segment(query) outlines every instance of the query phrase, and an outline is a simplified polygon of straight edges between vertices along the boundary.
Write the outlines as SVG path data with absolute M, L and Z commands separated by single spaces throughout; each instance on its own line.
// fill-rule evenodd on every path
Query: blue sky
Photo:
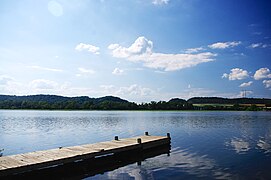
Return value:
M 112 95 L 136 102 L 148 102 L 152 100 L 168 100 L 175 97 L 187 99 L 196 96 L 242 97 L 244 89 L 247 97 L 261 97 L 271 98 L 271 24 L 270 1 L 214 0 L 103 0 L 58 0 L 54 1 L 14 0 L 1 0 L 0 8 L 0 94 L 21 95 L 44 94 L 52 94 L 68 96 L 84 96 L 97 97 Z

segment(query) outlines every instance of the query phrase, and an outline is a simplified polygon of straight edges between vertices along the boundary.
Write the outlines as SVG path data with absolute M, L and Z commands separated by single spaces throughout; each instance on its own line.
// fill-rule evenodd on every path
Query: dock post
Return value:
M 116 137 L 115 135 L 115 140 L 118 141 L 119 140 L 117 135 Z
M 167 133 L 168 140 L 169 139 L 171 139 L 170 134 L 171 133 Z
M 147 132 L 145 132 L 145 135 L 148 136 L 150 134 Z
M 142 155 L 142 149 L 143 151 L 142 146 L 142 140 L 143 139 L 139 138 L 138 137 L 137 142 L 140 146 L 139 149 L 139 153 L 141 157 Z M 141 166 L 141 160 L 136 163 L 138 164 L 136 165 Z M 146 132 L 145 133 L 146 135 Z

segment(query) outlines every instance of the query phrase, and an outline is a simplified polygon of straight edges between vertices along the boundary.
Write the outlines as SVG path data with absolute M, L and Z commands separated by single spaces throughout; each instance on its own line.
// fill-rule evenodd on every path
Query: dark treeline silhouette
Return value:
M 189 98 L 188 102 L 194 104 L 271 104 L 271 99 L 259 98 L 235 98 L 231 99 L 227 98 L 213 97 L 195 97 L 190 99 Z
M 76 97 L 67 97 L 52 95 L 41 95 L 19 96 L 0 95 L 0 109 L 20 109 L 63 110 L 264 110 L 262 109 L 268 110 L 271 105 L 271 99 L 247 98 L 240 98 L 232 99 L 212 97 L 198 97 L 192 98 L 187 101 L 183 99 L 175 98 L 168 101 L 160 101 L 158 102 L 152 101 L 149 103 L 143 103 L 139 104 L 122 99 L 118 97 L 111 96 L 107 96 L 99 98 L 91 98 L 86 96 Z

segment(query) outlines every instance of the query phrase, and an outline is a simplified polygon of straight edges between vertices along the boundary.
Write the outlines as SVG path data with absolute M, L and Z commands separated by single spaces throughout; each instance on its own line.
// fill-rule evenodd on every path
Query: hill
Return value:
M 188 100 L 174 98 L 168 101 L 160 101 L 158 102 L 152 101 L 149 103 L 144 103 L 138 104 L 122 99 L 118 97 L 111 96 L 107 96 L 98 98 L 91 98 L 87 96 L 69 97 L 60 96 L 54 95 L 38 95 L 20 96 L 0 95 L 0 109 L 32 109 L 65 110 L 264 110 L 270 110 L 271 104 L 271 99 L 259 98 L 238 98 L 232 99 L 216 97 L 195 97 Z
M 135 103 L 132 103 L 117 97 L 109 96 L 98 98 L 91 98 L 86 96 L 72 97 L 67 97 L 52 95 L 36 95 L 22 96 L 18 96 L 0 95 L 0 109 L 57 109 L 65 109 L 69 110 L 84 109 L 126 109 Z

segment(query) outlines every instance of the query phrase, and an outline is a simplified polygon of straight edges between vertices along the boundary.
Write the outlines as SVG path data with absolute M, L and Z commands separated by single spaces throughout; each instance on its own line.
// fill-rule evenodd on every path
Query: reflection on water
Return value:
M 214 159 L 210 159 L 207 155 L 199 155 L 196 153 L 190 153 L 184 150 L 179 149 L 173 150 L 173 153 L 168 157 L 164 155 L 158 158 L 148 159 L 142 166 L 138 166 L 136 169 L 132 166 L 119 169 L 119 170 L 108 173 L 108 179 L 115 179 L 119 178 L 119 174 L 123 175 L 126 171 L 128 177 L 132 177 L 136 179 L 154 179 L 156 171 L 172 171 L 171 173 L 185 174 L 186 177 L 211 177 L 219 179 L 227 179 L 231 178 L 231 174 L 225 169 L 220 168 L 216 163 Z
M 230 142 L 226 142 L 226 146 L 232 146 L 233 148 L 236 152 L 237 153 L 239 154 L 247 152 L 250 148 L 249 146 L 249 142 L 245 141 L 244 139 L 238 138 L 232 138 Z
M 270 142 L 271 142 L 269 139 L 269 143 L 265 141 L 260 139 L 257 144 L 258 147 L 264 151 L 264 153 L 266 153 L 267 154 L 271 152 L 271 147 Z
M 121 167 L 125 167 L 131 164 L 135 163 L 139 164 L 146 159 L 149 158 L 158 156 L 162 154 L 169 154 L 170 149 L 170 145 L 168 144 L 149 149 L 140 151 L 136 150 L 132 150 L 128 152 L 124 152 L 110 155 L 106 156 L 101 156 L 98 158 L 92 158 L 80 161 L 77 161 L 73 163 L 69 163 L 62 165 L 45 168 L 19 174 L 12 175 L 10 176 L 6 176 L 5 179 L 42 179 L 58 179 L 80 179 L 87 178 L 93 176 L 97 174 L 102 174 L 105 172 L 112 171 Z M 133 172 L 137 172 L 137 169 L 132 169 L 132 173 L 128 172 L 127 178 L 130 173 L 133 178 Z M 109 179 L 110 175 L 102 178 L 103 179 Z M 135 177 L 139 177 L 136 174 Z M 120 173 L 116 175 L 119 176 Z
M 0 149 L 4 148 L 3 155 L 7 155 L 45 149 L 89 143 L 111 140 L 117 134 L 120 138 L 140 135 L 147 131 L 151 134 L 158 135 L 164 135 L 168 132 L 171 132 L 172 142 L 172 148 L 170 156 L 162 155 L 144 160 L 140 166 L 136 163 L 119 168 L 100 175 L 91 176 L 87 179 L 193 179 L 197 178 L 210 179 L 270 179 L 271 175 L 270 169 L 271 163 L 271 117 L 269 112 L 154 112 L 110 111 L 0 111 Z
M 211 159 L 206 155 L 200 155 L 196 153 L 190 153 L 185 150 L 176 149 L 168 156 L 162 155 L 162 156 L 146 160 L 145 163 L 140 166 L 127 166 L 114 171 L 108 173 L 104 176 L 100 175 L 100 177 L 107 179 L 119 179 L 125 177 L 125 179 L 137 179 L 135 180 L 152 179 L 163 178 L 171 176 L 178 173 L 178 178 L 190 178 L 194 177 L 206 178 L 210 177 L 218 179 L 231 179 L 232 176 L 227 170 L 220 167 L 216 164 L 215 160 Z M 160 177 L 160 172 L 164 172 Z

